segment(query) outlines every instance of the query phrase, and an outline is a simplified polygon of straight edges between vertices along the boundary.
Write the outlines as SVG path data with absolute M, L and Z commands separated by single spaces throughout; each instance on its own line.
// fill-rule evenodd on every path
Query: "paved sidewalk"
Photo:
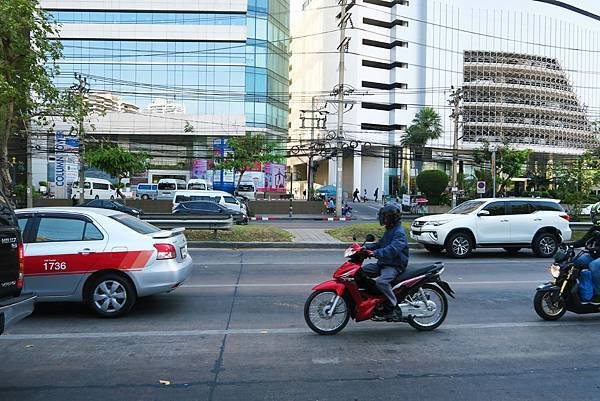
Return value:
M 322 229 L 285 229 L 289 232 L 294 236 L 293 242 L 300 243 L 340 243 L 340 241 L 334 238 L 328 234 Z

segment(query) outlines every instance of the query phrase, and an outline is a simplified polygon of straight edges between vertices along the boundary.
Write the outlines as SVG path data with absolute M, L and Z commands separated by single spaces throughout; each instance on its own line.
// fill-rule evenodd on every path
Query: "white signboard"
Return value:
M 405 194 L 403 195 L 402 196 L 402 205 L 410 206 L 411 204 L 411 199 L 410 195 Z
M 477 184 L 477 194 L 485 194 L 486 192 L 486 182 L 484 181 L 478 181 Z
M 68 194 L 67 190 L 69 185 L 78 179 L 79 165 L 79 156 L 78 158 L 79 142 L 75 136 L 66 135 L 64 131 L 55 131 L 55 196 L 58 200 L 67 198 Z

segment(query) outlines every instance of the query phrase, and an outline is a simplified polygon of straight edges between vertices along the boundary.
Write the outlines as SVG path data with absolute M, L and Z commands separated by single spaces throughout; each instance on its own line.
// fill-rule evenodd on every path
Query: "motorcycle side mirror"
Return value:
M 352 239 L 355 243 L 357 240 L 356 234 L 353 234 Z
M 374 242 L 375 240 L 375 238 L 373 234 L 368 234 L 365 239 L 365 242 Z

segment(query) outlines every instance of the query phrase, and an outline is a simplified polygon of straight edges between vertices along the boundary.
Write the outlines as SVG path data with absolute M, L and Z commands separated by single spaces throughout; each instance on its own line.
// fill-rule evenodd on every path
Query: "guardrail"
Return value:
M 585 231 L 589 230 L 592 226 L 592 223 L 590 222 L 572 222 L 571 221 L 570 226 L 573 231 Z
M 183 227 L 187 229 L 202 230 L 211 230 L 215 231 L 222 230 L 231 230 L 233 225 L 233 218 L 229 215 L 221 217 L 217 216 L 191 215 L 157 214 L 141 215 L 141 219 L 162 229 L 170 229 L 178 227 Z

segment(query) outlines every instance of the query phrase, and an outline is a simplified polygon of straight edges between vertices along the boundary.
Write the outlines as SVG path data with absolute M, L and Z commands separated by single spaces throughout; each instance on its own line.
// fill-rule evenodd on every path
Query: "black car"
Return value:
M 33 310 L 36 297 L 34 294 L 22 292 L 24 281 L 24 251 L 22 239 L 19 226 L 10 203 L 0 190 L 0 312 L 0 334 L 20 320 L 31 314 Z
M 234 224 L 248 224 L 248 219 L 247 215 L 241 212 L 230 209 L 214 202 L 206 201 L 190 201 L 179 203 L 177 207 L 173 211 L 174 214 L 185 214 L 192 215 L 190 214 L 205 215 L 221 215 L 228 214 L 232 216 Z
M 109 200 L 96 199 L 88 201 L 76 206 L 86 207 L 99 208 L 113 210 L 118 211 L 129 214 L 133 216 L 138 217 L 145 213 L 140 209 L 134 208 L 126 206 L 114 200 Z

